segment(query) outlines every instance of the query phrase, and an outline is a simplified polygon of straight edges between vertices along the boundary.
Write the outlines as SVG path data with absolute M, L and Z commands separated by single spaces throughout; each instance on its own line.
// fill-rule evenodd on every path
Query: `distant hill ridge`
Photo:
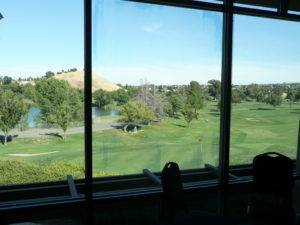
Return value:
M 82 89 L 84 88 L 84 72 L 82 71 L 76 71 L 74 72 L 68 72 L 60 74 L 57 74 L 53 77 L 60 80 L 66 80 L 72 87 Z M 120 89 L 120 87 L 119 86 L 114 84 L 108 80 L 100 76 L 95 73 L 93 73 L 92 76 L 92 92 L 97 91 L 95 90 L 101 89 L 107 91 L 114 91 Z

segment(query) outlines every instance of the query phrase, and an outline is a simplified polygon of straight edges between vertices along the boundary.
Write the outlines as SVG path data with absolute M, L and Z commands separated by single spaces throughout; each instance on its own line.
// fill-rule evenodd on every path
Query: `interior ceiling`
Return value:
M 277 8 L 278 4 L 279 4 L 279 0 L 236 0 L 233 2 L 238 3 L 250 5 L 260 6 L 264 7 Z M 299 11 L 300 13 L 300 0 L 288 0 L 288 10 L 297 11 Z

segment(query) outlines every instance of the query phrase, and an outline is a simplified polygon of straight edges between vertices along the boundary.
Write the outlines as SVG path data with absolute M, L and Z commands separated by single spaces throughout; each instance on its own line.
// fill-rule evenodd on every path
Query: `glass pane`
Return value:
M 0 69 L 0 135 L 1 139 L 0 150 L 0 185 L 50 181 L 57 180 L 65 180 L 68 173 L 75 178 L 84 178 L 84 167 L 83 101 L 83 0 L 69 0 L 63 1 L 57 0 L 49 1 L 29 0 L 25 1 L 21 0 L 12 1 L 8 0 L 1 0 L 1 12 L 4 18 L 0 20 Z
M 232 118 L 230 164 L 236 164 L 251 163 L 254 156 L 261 153 L 273 151 L 281 153 L 295 159 L 296 155 L 298 135 L 298 124 L 300 112 L 300 78 L 299 74 L 300 66 L 299 62 L 300 58 L 299 52 L 300 48 L 298 44 L 300 23 L 243 16 L 235 16 L 235 20 L 233 72 L 232 103 Z
M 218 166 L 219 122 L 220 75 L 221 67 L 221 40 L 222 18 L 220 13 L 206 11 L 119 1 L 94 0 L 93 5 L 93 69 L 94 73 L 93 84 L 94 107 L 93 126 L 94 131 L 93 136 L 94 177 L 103 176 L 134 174 L 140 174 L 144 168 L 153 171 L 161 171 L 166 162 L 173 161 L 178 163 L 181 169 L 203 168 L 205 163 Z

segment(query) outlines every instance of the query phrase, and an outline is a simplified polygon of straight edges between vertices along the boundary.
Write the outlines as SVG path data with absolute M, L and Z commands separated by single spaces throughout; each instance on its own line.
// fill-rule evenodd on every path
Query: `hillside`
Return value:
M 78 88 L 83 89 L 84 87 L 84 72 L 82 71 L 78 71 L 74 72 L 69 72 L 55 75 L 54 78 L 68 81 L 71 86 L 75 88 Z M 114 84 L 108 80 L 94 73 L 92 75 L 92 92 L 97 91 L 95 90 L 102 89 L 108 91 L 113 91 L 119 89 L 120 87 Z

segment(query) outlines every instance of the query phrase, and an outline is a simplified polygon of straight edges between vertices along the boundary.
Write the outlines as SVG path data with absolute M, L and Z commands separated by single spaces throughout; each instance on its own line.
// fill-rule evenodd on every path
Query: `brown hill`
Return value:
M 78 71 L 74 72 L 69 72 L 55 75 L 54 78 L 68 81 L 71 86 L 75 88 L 78 88 L 83 89 L 84 87 L 84 72 L 82 71 Z M 92 75 L 92 92 L 97 91 L 95 90 L 102 89 L 107 91 L 111 91 L 118 90 L 120 87 L 112 83 L 108 80 L 94 73 Z

